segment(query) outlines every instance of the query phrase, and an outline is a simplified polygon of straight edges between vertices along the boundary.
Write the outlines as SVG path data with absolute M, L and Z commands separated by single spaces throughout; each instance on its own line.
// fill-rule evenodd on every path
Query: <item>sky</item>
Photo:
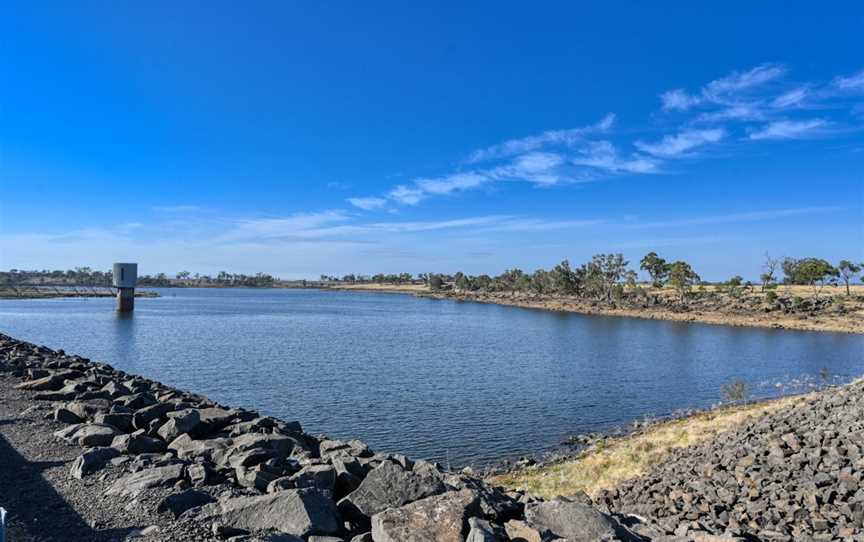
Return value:
M 645 252 L 690 262 L 703 279 L 758 278 L 765 255 L 864 260 L 864 4 L 847 1 L 817 8 L 805 2 L 664 3 L 610 2 L 227 2 L 0 2 L 0 269 L 109 268 L 113 261 L 137 261 L 141 273 L 269 272 L 283 278 L 314 278 L 321 274 L 425 272 L 499 273 L 514 266 L 530 272 L 566 259 L 577 265 L 598 253 L 622 252 L 635 268 Z

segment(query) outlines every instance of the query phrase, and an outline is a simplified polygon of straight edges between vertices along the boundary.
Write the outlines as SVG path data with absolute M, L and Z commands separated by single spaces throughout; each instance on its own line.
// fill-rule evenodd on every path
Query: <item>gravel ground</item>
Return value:
M 114 541 L 138 539 L 143 535 L 152 540 L 210 540 L 208 534 L 195 524 L 175 521 L 170 516 L 148 512 L 156 507 L 147 504 L 171 493 L 170 489 L 154 489 L 130 502 L 102 495 L 104 491 L 119 475 L 116 469 L 110 467 L 93 476 L 80 480 L 69 477 L 70 466 L 82 450 L 77 446 L 64 444 L 54 439 L 53 433 L 66 425 L 44 418 L 51 412 L 49 404 L 35 402 L 31 398 L 34 393 L 12 388 L 21 380 L 0 372 L 0 505 L 9 511 L 8 521 L 8 542 L 65 541 Z

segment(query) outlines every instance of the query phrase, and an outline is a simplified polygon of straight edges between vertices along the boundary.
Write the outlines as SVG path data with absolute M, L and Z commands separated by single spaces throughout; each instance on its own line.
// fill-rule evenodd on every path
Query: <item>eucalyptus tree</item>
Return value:
M 777 280 L 776 271 L 781 262 L 779 258 L 772 258 L 769 253 L 765 252 L 765 262 L 763 265 L 763 273 L 759 276 L 762 283 L 762 292 L 773 287 Z
M 689 264 L 683 261 L 676 261 L 669 266 L 668 282 L 675 290 L 678 293 L 679 299 L 682 304 L 686 302 L 686 297 L 693 285 L 700 281 L 699 275 L 693 270 Z
M 670 271 L 670 267 L 666 260 L 658 256 L 657 253 L 652 251 L 643 257 L 640 263 L 640 268 L 648 273 L 651 278 L 652 284 L 655 288 L 661 288 L 668 277 Z
M 837 270 L 845 283 L 846 295 L 850 296 L 850 283 L 862 270 L 861 266 L 848 260 L 843 260 L 838 263 Z
M 813 258 L 807 258 L 799 260 L 796 268 L 795 277 L 801 283 L 809 285 L 813 290 L 814 296 L 818 297 L 824 286 L 833 281 L 840 276 L 839 271 L 823 259 Z

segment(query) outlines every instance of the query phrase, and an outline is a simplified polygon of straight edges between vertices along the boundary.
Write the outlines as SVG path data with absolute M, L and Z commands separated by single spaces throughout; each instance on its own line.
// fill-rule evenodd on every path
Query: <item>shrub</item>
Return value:
M 774 291 L 773 290 L 769 290 L 766 294 L 765 298 L 767 302 L 772 304 L 776 302 L 778 298 L 778 294 Z

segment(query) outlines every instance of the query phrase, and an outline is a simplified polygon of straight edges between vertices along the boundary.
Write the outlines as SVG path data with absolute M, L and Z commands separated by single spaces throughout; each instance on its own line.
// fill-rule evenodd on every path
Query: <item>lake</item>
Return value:
M 817 381 L 823 368 L 840 381 L 864 373 L 864 337 L 855 335 L 731 327 L 561 313 L 476 303 L 416 298 L 409 295 L 307 290 L 207 289 L 164 289 L 160 298 L 138 299 L 132 316 L 116 315 L 113 299 L 0 300 L 0 333 L 82 355 L 187 390 L 202 393 L 222 403 L 251 408 L 285 419 L 300 421 L 308 433 L 366 440 L 375 451 L 398 452 L 457 466 L 544 452 L 573 434 L 610 430 L 646 416 L 664 416 L 681 409 L 707 407 L 721 401 L 721 386 L 737 378 L 748 382 L 755 398 L 803 389 Z

